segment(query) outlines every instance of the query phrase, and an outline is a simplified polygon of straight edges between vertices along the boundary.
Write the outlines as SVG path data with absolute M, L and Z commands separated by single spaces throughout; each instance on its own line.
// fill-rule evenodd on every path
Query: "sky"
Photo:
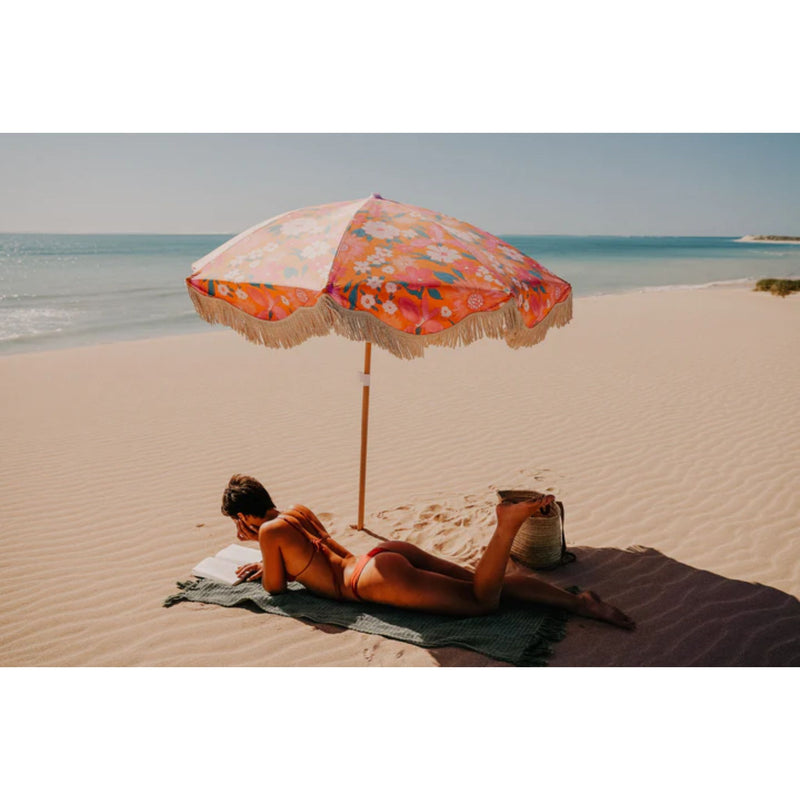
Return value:
M 306 206 L 360 198 L 376 192 L 387 198 L 441 211 L 496 234 L 647 235 L 733 235 L 767 233 L 800 235 L 800 133 L 593 134 L 527 133 L 307 133 L 177 133 L 173 134 L 119 133 L 0 133 L 0 231 L 84 233 L 235 233 L 279 213 Z

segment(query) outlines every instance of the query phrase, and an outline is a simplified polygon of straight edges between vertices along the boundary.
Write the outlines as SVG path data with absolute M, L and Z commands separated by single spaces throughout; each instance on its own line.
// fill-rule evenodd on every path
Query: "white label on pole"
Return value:
M 359 376 L 360 380 L 363 386 L 368 387 L 370 386 L 370 381 L 371 375 L 361 372 L 360 371 Z

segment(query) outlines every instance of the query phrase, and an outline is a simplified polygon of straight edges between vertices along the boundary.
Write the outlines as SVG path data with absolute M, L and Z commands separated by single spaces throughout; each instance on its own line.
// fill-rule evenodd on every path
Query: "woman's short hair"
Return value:
M 231 478 L 223 494 L 221 510 L 223 515 L 234 518 L 240 513 L 260 517 L 265 516 L 267 512 L 275 507 L 268 492 L 260 482 L 254 478 L 241 474 L 235 474 Z

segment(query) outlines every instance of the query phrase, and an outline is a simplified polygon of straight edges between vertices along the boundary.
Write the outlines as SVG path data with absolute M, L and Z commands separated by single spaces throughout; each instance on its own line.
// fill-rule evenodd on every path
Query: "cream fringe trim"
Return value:
M 453 327 L 437 333 L 417 335 L 395 330 L 365 311 L 344 310 L 327 295 L 323 295 L 313 307 L 301 307 L 283 320 L 272 321 L 260 320 L 241 311 L 221 298 L 207 296 L 187 283 L 190 296 L 199 315 L 209 323 L 226 325 L 253 342 L 276 348 L 290 348 L 316 336 L 323 336 L 333 331 L 353 341 L 368 341 L 400 358 L 410 359 L 424 356 L 425 346 L 455 347 L 469 344 L 481 338 L 504 338 L 510 347 L 517 348 L 535 345 L 544 339 L 549 329 L 566 325 L 572 319 L 572 293 L 562 302 L 555 305 L 544 319 L 531 328 L 526 329 L 514 297 L 496 311 L 472 314 Z

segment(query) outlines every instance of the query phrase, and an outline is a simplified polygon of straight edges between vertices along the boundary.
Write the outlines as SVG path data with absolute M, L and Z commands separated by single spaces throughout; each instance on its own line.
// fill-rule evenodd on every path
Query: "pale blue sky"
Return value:
M 727 235 L 769 233 L 800 234 L 800 134 L 692 134 L 0 134 L 0 232 L 85 232 L 234 233 L 271 216 L 298 207 L 367 196 L 373 191 L 392 199 L 443 211 L 497 234 L 588 234 Z

